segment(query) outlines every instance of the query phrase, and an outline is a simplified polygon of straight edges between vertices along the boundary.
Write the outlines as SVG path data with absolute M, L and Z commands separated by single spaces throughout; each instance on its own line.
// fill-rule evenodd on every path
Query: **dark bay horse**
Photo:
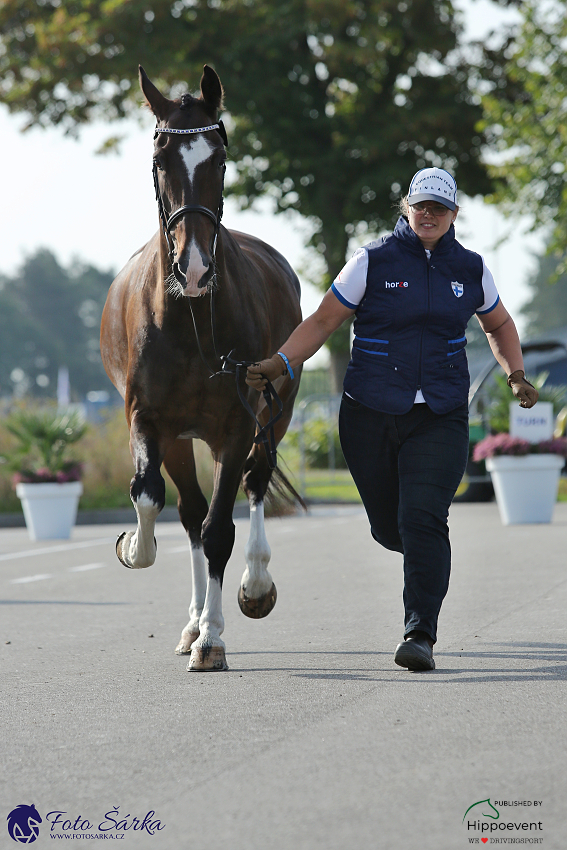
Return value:
M 222 592 L 223 574 L 234 544 L 235 530 L 231 513 L 241 483 L 250 502 L 250 536 L 245 550 L 246 566 L 238 594 L 243 613 L 255 618 L 267 615 L 275 603 L 275 587 L 267 568 L 271 553 L 264 531 L 264 499 L 273 473 L 262 445 L 254 443 L 256 424 L 239 399 L 236 383 L 262 426 L 270 417 L 268 406 L 259 392 L 244 385 L 244 370 L 237 377 L 212 373 L 221 369 L 219 355 L 232 355 L 233 360 L 258 361 L 274 354 L 301 320 L 298 279 L 286 260 L 271 247 L 253 237 L 225 229 L 220 223 L 227 138 L 217 113 L 222 107 L 223 88 L 215 72 L 205 65 L 199 98 L 186 95 L 176 101 L 164 98 L 140 67 L 140 86 L 157 122 L 154 146 L 154 181 L 162 225 L 155 236 L 127 263 L 110 288 L 102 319 L 101 352 L 107 373 L 124 398 L 135 471 L 129 491 L 139 520 L 136 530 L 123 533 L 116 543 L 117 556 L 125 566 L 135 569 L 148 567 L 156 560 L 155 521 L 165 502 L 165 483 L 159 469 L 163 463 L 178 489 L 178 513 L 189 538 L 193 583 L 188 622 L 175 652 L 191 655 L 187 670 L 227 670 L 223 640 Z M 205 440 L 214 458 L 214 488 L 210 507 L 197 482 L 192 439 Z M 287 374 L 274 383 L 284 410 L 273 432 L 278 444 L 288 427 L 299 382 L 299 369 L 292 380 Z

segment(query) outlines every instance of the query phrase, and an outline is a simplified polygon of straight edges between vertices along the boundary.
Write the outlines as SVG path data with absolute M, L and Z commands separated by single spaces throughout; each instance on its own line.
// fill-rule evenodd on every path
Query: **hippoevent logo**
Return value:
M 160 821 L 152 809 L 143 816 L 135 816 L 126 809 L 126 813 L 120 813 L 120 806 L 115 806 L 102 816 L 91 819 L 61 810 L 52 810 L 45 815 L 44 829 L 49 829 L 50 839 L 108 839 L 115 840 L 124 839 L 127 832 L 135 832 L 155 836 L 167 826 Z M 19 805 L 8 814 L 8 831 L 11 838 L 18 843 L 29 844 L 37 840 L 42 819 L 34 805 Z
M 8 824 L 8 831 L 11 838 L 18 843 L 27 844 L 33 843 L 39 837 L 39 826 L 42 822 L 42 819 L 34 805 L 30 805 L 20 804 L 9 813 L 7 818 Z
M 493 800 L 487 798 L 471 804 L 465 812 L 462 822 L 466 827 L 469 844 L 543 844 L 543 825 L 539 817 L 538 809 L 542 807 L 542 801 L 530 800 Z M 533 807 L 527 813 L 524 807 Z M 528 814 L 529 820 L 523 818 Z

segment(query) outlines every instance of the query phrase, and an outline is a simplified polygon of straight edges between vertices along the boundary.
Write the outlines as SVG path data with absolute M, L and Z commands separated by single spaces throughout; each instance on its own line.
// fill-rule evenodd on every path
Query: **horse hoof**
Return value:
M 187 667 L 187 671 L 194 672 L 221 671 L 229 670 L 226 660 L 225 651 L 224 647 L 206 646 L 201 647 L 196 647 L 191 650 L 191 657 Z
M 249 598 L 244 592 L 242 587 L 239 588 L 238 597 L 238 603 L 243 614 L 250 618 L 259 619 L 266 617 L 271 612 L 275 605 L 277 597 L 277 590 L 273 582 L 270 591 L 262 596 L 256 599 Z
M 180 655 L 185 655 L 191 653 L 191 644 L 199 638 L 199 632 L 190 632 L 185 635 L 183 632 L 181 638 L 175 650 L 175 654 Z
M 128 560 L 124 548 L 124 544 L 129 543 L 135 532 L 128 532 L 124 531 L 118 537 L 116 543 L 116 553 L 118 558 L 122 565 L 129 569 L 133 569 L 144 568 L 142 567 L 138 567 Z M 155 550 L 157 554 L 157 542 L 155 536 L 154 539 Z M 146 564 L 145 567 L 152 565 L 150 564 Z

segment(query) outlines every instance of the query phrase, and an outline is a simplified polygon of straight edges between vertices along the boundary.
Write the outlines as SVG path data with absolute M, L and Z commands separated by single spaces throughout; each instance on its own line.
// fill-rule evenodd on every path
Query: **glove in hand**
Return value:
M 261 391 L 266 386 L 268 379 L 271 383 L 281 376 L 287 373 L 287 367 L 283 359 L 276 353 L 272 358 L 264 360 L 247 368 L 246 383 L 248 386 Z
M 539 394 L 533 385 L 525 378 L 525 373 L 521 370 L 517 370 L 508 377 L 507 383 L 510 386 L 515 397 L 519 399 L 521 408 L 532 408 L 538 400 Z

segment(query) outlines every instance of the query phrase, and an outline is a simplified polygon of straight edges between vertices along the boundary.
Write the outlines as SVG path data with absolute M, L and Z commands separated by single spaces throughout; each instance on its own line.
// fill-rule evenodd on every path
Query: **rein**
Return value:
M 257 433 L 254 438 L 254 444 L 263 444 L 270 470 L 277 468 L 277 453 L 274 430 L 275 423 L 281 418 L 283 411 L 283 404 L 272 384 L 268 381 L 262 393 L 270 414 L 270 419 L 266 425 L 262 426 L 241 389 L 241 373 L 256 361 L 235 360 L 232 356 L 234 349 L 227 356 L 219 356 L 216 348 L 213 295 L 214 290 L 210 289 L 211 327 L 214 355 L 222 364 L 221 370 L 214 372 L 205 358 L 201 345 L 195 318 L 190 299 L 189 303 L 199 355 L 210 373 L 210 379 L 219 375 L 235 375 L 238 398 L 245 409 L 252 417 L 256 423 Z M 213 262 L 215 262 L 217 241 L 224 205 L 224 180 L 227 166 L 223 166 L 223 175 L 219 202 L 216 213 L 203 205 L 184 205 L 167 216 L 159 186 L 157 165 L 154 160 L 152 171 L 156 199 L 163 232 L 168 246 L 170 263 L 175 276 L 182 284 L 183 280 L 179 277 L 177 265 L 174 261 L 175 255 L 175 247 L 170 230 L 188 213 L 198 213 L 206 216 L 213 222 L 214 228 L 211 250 Z M 221 136 L 224 146 L 228 146 L 227 136 L 222 120 L 218 124 L 193 129 L 155 128 L 154 141 L 160 133 L 183 134 L 194 134 L 217 130 Z M 274 403 L 278 411 L 274 414 Z M 232 372 L 228 366 L 235 367 Z
M 255 421 L 258 431 L 254 439 L 256 445 L 263 444 L 270 469 L 275 469 L 277 465 L 277 450 L 275 440 L 274 425 L 281 418 L 283 411 L 283 404 L 271 382 L 267 381 L 262 393 L 270 414 L 270 419 L 266 425 L 262 426 L 240 387 L 241 370 L 247 371 L 248 366 L 255 365 L 255 361 L 248 361 L 244 360 L 238 361 L 232 358 L 234 348 L 229 354 L 220 358 L 223 365 L 221 370 L 210 377 L 222 374 L 235 375 L 238 396 L 243 406 Z M 227 368 L 227 364 L 234 366 L 234 373 Z M 277 411 L 274 416 L 273 402 L 277 406 Z

